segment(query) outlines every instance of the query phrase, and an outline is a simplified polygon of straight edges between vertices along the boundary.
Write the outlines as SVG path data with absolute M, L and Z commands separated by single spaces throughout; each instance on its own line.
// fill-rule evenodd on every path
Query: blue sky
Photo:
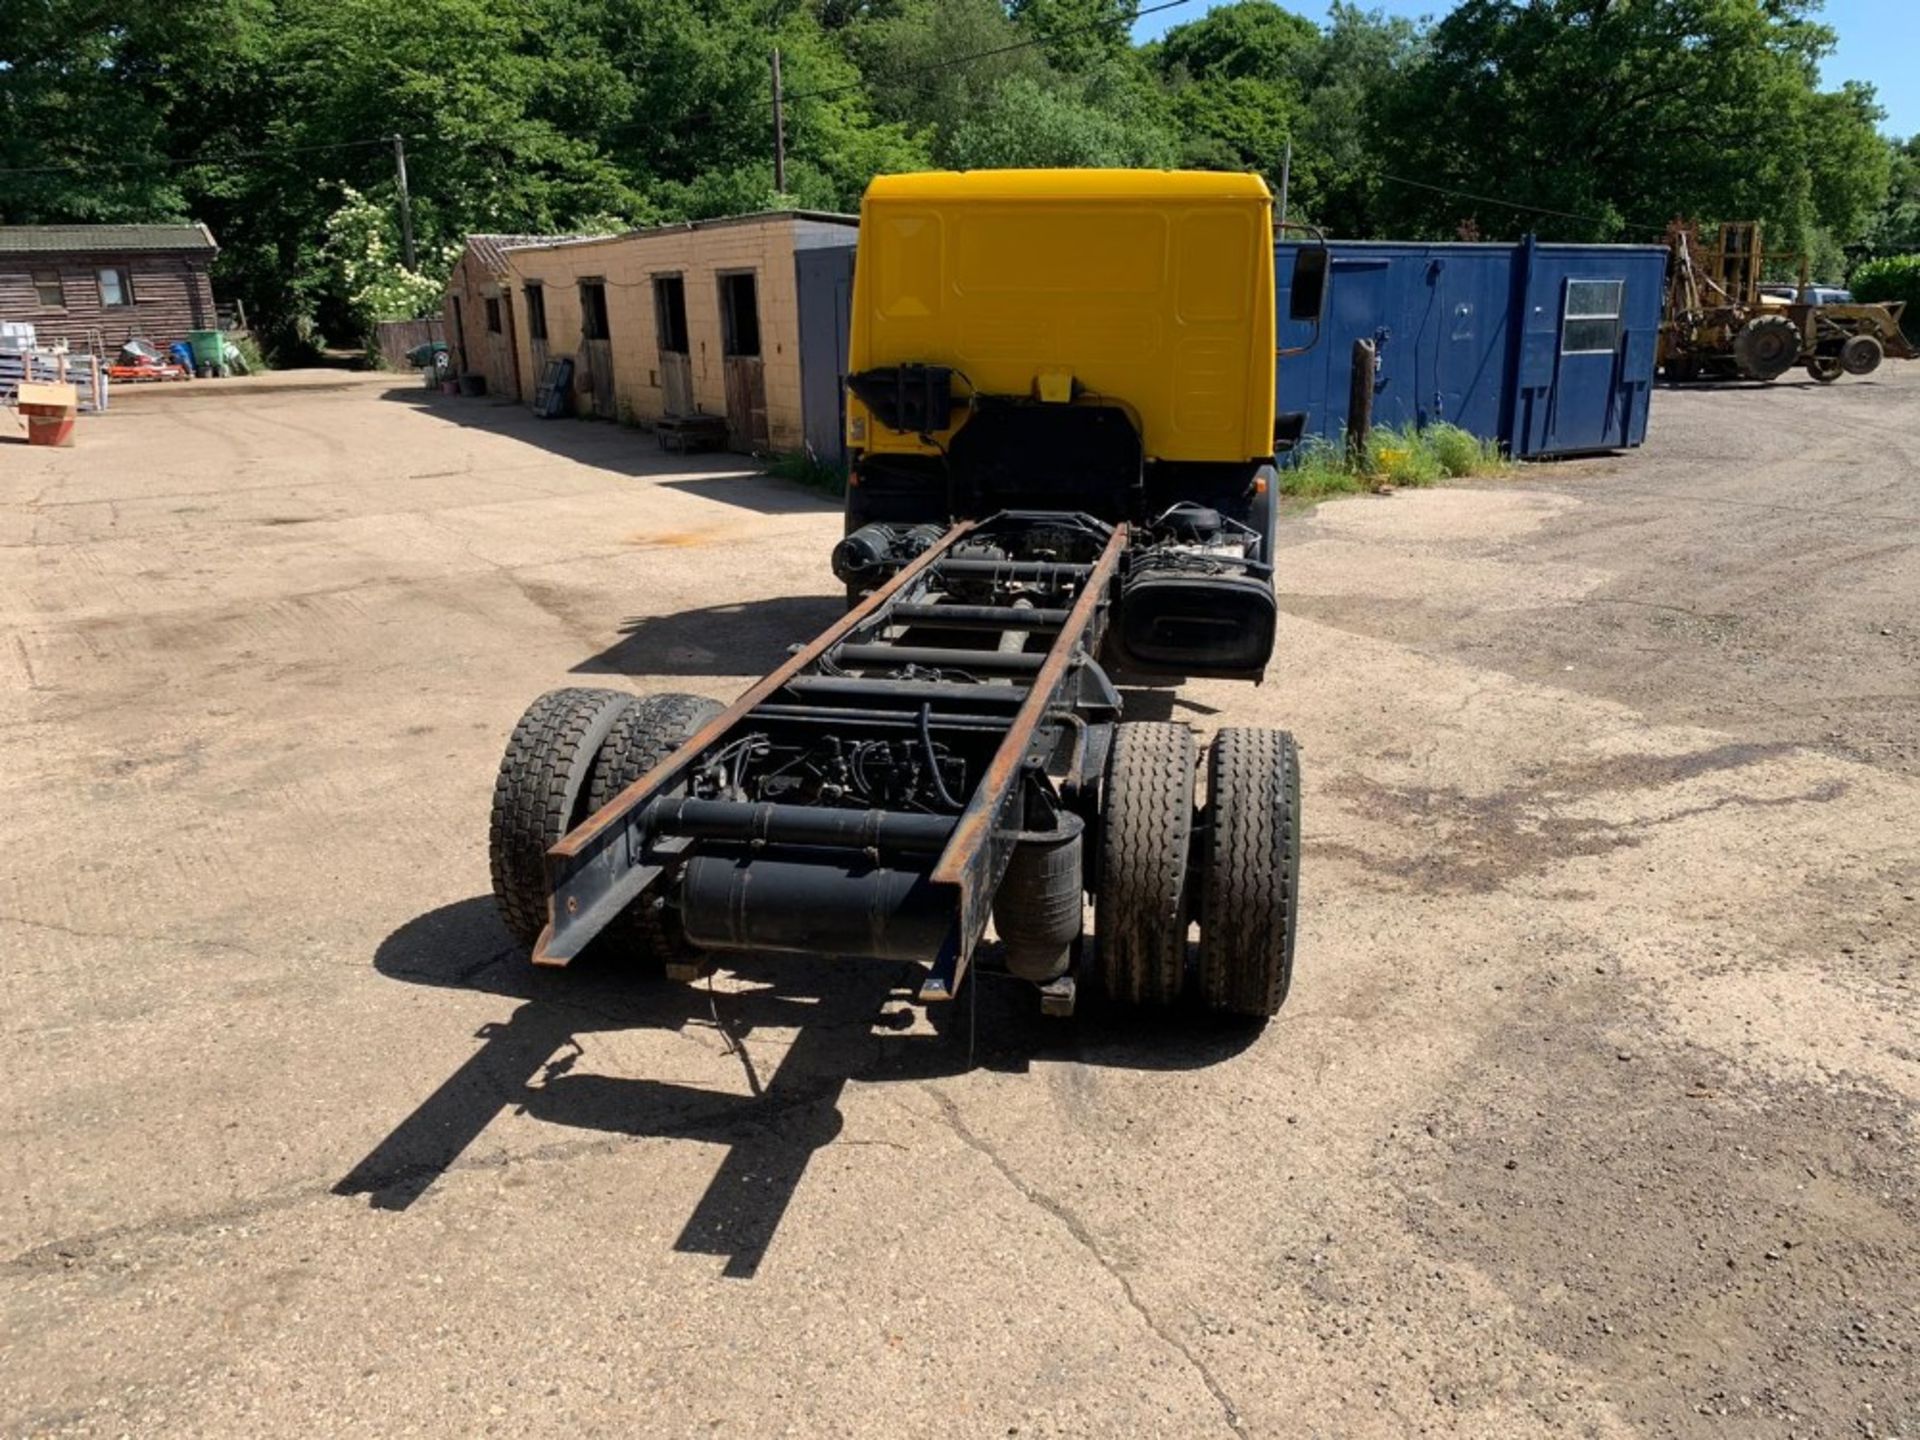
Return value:
M 1823 81 L 1830 89 L 1849 79 L 1873 83 L 1887 115 L 1882 127 L 1894 136 L 1920 135 L 1920 76 L 1916 76 L 1915 62 L 1920 56 L 1920 0 L 1827 0 L 1822 17 L 1838 34 L 1839 46 L 1823 67 Z M 1136 37 L 1144 40 L 1205 12 L 1217 0 L 1193 0 L 1190 4 L 1145 18 L 1136 25 Z M 1360 0 L 1365 6 L 1412 18 L 1441 14 L 1452 7 L 1448 0 Z M 1287 7 L 1316 20 L 1324 19 L 1325 8 L 1320 0 L 1283 0 Z

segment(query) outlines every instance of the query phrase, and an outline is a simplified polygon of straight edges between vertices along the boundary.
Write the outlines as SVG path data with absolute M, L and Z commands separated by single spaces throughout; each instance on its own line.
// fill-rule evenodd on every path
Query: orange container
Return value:
M 27 420 L 29 445 L 68 447 L 73 445 L 78 403 L 77 387 L 63 382 L 52 383 L 26 380 L 20 384 L 16 399 L 17 410 Z
M 76 426 L 76 416 L 70 411 L 57 411 L 53 413 L 34 413 L 39 407 L 21 407 L 28 426 L 28 444 L 33 445 L 69 448 L 73 446 Z

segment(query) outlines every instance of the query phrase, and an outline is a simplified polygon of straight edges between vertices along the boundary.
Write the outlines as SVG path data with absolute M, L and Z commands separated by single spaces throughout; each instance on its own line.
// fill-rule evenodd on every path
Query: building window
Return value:
M 681 275 L 656 276 L 653 282 L 658 348 L 662 353 L 689 354 L 684 285 Z
M 64 289 L 60 273 L 56 270 L 35 270 L 31 276 L 39 307 L 45 309 L 65 309 Z
M 489 332 L 497 334 L 502 332 L 500 300 L 496 297 L 487 297 L 485 301 L 486 325 Z
M 597 280 L 581 282 L 579 288 L 582 316 L 582 336 L 588 340 L 605 340 L 610 338 L 610 332 L 604 282 Z
M 1623 282 L 1618 280 L 1569 280 L 1567 284 L 1562 347 L 1562 354 L 1613 353 L 1617 347 L 1619 335 Z
M 529 337 L 544 342 L 547 338 L 547 323 L 544 299 L 544 290 L 541 285 L 529 283 L 524 290 Z
M 758 318 L 756 276 L 751 272 L 726 273 L 719 277 L 723 336 L 723 354 L 732 357 L 758 357 L 761 352 L 760 334 Z
M 129 272 L 124 268 L 112 267 L 99 269 L 97 273 L 101 306 L 109 308 L 131 306 L 134 302 L 134 294 Z

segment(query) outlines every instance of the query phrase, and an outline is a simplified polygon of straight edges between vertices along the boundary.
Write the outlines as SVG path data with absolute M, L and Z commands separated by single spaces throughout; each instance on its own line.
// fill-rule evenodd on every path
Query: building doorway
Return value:
M 727 417 L 731 443 L 740 450 L 763 450 L 769 442 L 757 293 L 757 278 L 753 271 L 724 272 L 718 277 L 721 316 Z
M 678 273 L 654 276 L 653 285 L 660 373 L 664 413 L 672 418 L 695 415 L 686 311 L 684 279 Z
M 601 419 L 615 419 L 615 391 L 609 320 L 604 279 L 593 278 L 580 280 L 579 289 L 582 319 L 581 357 L 585 371 L 586 388 L 591 395 L 594 414 Z

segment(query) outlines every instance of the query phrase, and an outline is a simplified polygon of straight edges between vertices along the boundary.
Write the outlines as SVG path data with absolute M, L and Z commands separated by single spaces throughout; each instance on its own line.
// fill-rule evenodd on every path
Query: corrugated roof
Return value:
M 492 275 L 505 275 L 508 267 L 503 251 L 508 248 L 533 245 L 578 241 L 603 237 L 582 234 L 542 235 L 498 234 L 468 234 L 467 244 L 481 265 Z
M 0 226 L 0 254 L 104 253 L 165 252 L 214 253 L 218 247 L 204 224 L 70 224 L 37 226 Z
M 606 235 L 507 238 L 511 249 L 541 249 L 566 245 L 600 243 L 616 240 L 640 239 L 664 234 L 700 231 L 745 225 L 804 220 L 857 228 L 859 217 L 836 212 L 793 209 L 752 213 L 665 224 Z

